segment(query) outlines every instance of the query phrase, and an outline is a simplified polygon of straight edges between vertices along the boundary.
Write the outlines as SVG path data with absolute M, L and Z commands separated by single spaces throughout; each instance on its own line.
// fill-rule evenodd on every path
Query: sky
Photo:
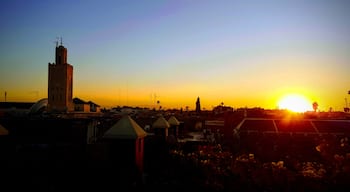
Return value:
M 90 100 L 104 107 L 126 106 L 156 107 L 160 105 L 164 109 L 189 107 L 194 110 L 196 99 L 200 98 L 201 108 L 210 109 L 222 103 L 235 108 L 246 107 L 259 107 L 267 109 L 274 109 L 282 97 L 289 94 L 299 94 L 306 97 L 310 102 L 316 101 L 319 105 L 320 110 L 327 110 L 331 107 L 335 110 L 342 110 L 350 98 L 348 92 L 350 86 L 350 1 L 344 0 L 174 0 L 44 0 L 6 0 L 1 2 L 0 11 L 0 101 L 4 101 L 7 92 L 6 101 L 25 101 L 34 102 L 47 97 L 48 71 L 48 63 L 55 62 L 55 42 L 58 37 L 62 37 L 63 44 L 68 50 L 68 63 L 73 66 L 73 97 L 78 97 L 86 101 Z

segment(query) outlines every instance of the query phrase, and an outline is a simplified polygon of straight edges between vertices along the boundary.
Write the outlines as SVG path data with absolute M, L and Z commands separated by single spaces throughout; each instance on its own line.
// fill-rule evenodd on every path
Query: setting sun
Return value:
M 280 109 L 286 109 L 295 112 L 302 112 L 311 111 L 312 109 L 312 104 L 308 99 L 303 96 L 295 94 L 291 94 L 284 97 L 279 101 L 278 105 Z

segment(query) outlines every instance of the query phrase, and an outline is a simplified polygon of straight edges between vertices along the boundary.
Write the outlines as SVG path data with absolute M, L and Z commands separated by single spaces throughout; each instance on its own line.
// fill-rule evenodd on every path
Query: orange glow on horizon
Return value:
M 331 107 L 336 111 L 342 111 L 344 99 L 343 97 L 338 98 L 340 105 L 333 104 L 335 100 L 330 93 L 316 92 L 310 88 L 305 88 L 298 86 L 290 86 L 280 89 L 271 87 L 264 92 L 262 89 L 253 94 L 246 90 L 234 86 L 229 89 L 225 89 L 218 86 L 213 89 L 208 88 L 200 84 L 172 84 L 172 86 L 164 87 L 160 86 L 152 89 L 145 87 L 140 88 L 133 84 L 129 84 L 129 87 L 119 87 L 116 85 L 106 84 L 94 84 L 90 86 L 85 86 L 77 83 L 73 92 L 73 98 L 77 97 L 85 101 L 92 101 L 104 108 L 110 108 L 120 106 L 142 107 L 149 108 L 159 108 L 160 105 L 164 110 L 171 109 L 184 109 L 188 106 L 190 110 L 194 110 L 197 97 L 200 97 L 201 106 L 202 110 L 211 110 L 216 106 L 222 103 L 235 109 L 248 107 L 249 108 L 257 107 L 265 109 L 287 109 L 296 112 L 304 112 L 309 110 L 313 111 L 312 106 L 312 102 L 316 101 L 319 105 L 319 111 L 327 111 Z M 16 89 L 7 89 L 7 102 L 36 102 L 43 98 L 47 98 L 47 90 L 43 84 L 42 88 L 34 92 L 32 87 L 26 90 Z M 284 104 L 280 102 L 289 95 L 296 95 L 303 98 L 304 107 L 299 107 L 300 109 L 292 104 Z M 156 104 L 158 99 L 161 104 Z M 317 96 L 322 94 L 322 98 Z M 4 95 L 1 100 L 4 101 Z

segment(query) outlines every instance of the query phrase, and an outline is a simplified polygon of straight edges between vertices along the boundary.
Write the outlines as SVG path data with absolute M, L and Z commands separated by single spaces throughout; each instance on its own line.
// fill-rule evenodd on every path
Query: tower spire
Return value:
M 56 45 L 56 47 L 58 47 L 59 39 L 59 37 L 56 37 L 55 43 Z

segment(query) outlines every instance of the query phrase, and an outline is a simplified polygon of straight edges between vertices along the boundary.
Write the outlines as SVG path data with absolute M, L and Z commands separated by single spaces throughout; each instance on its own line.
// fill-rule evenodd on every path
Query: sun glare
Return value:
M 294 95 L 288 95 L 284 97 L 279 101 L 278 105 L 280 109 L 284 109 L 289 110 L 295 112 L 302 112 L 311 111 L 312 109 L 312 103 L 310 102 L 304 97 L 300 95 L 292 94 Z

